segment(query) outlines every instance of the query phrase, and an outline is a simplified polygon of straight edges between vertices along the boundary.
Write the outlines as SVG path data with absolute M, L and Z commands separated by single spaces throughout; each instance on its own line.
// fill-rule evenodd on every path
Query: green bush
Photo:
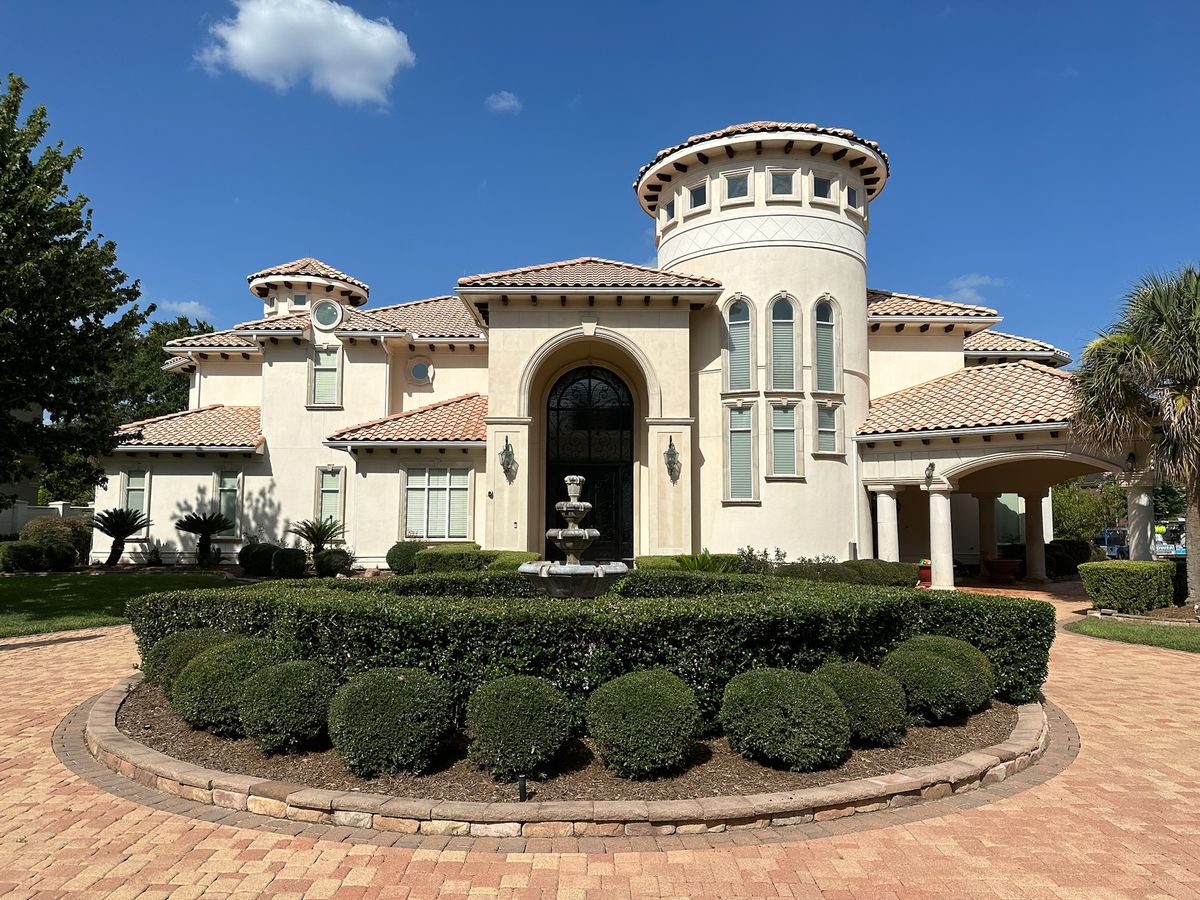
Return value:
M 268 754 L 287 752 L 311 746 L 325 734 L 330 705 L 337 687 L 337 678 L 331 669 L 310 661 L 297 660 L 284 662 L 264 668 L 249 677 L 242 686 L 238 696 L 237 707 L 244 735 L 255 741 L 261 751 Z
M 232 639 L 231 635 L 212 629 L 186 629 L 166 636 L 156 642 L 142 658 L 142 667 L 145 683 L 160 686 L 169 698 L 174 680 L 186 665 L 196 656 L 209 649 Z
M 737 571 L 739 560 L 738 554 L 714 554 L 707 551 L 696 553 L 679 555 L 676 559 L 679 568 L 685 571 L 717 573 L 732 573 Z
M 1076 567 L 1092 560 L 1093 545 L 1087 540 L 1055 539 L 1050 542 L 1050 546 L 1058 547 L 1073 561 Z
M 543 774 L 570 734 L 573 710 L 569 698 L 545 679 L 515 674 L 483 684 L 472 695 L 466 709 L 467 732 L 470 738 L 469 757 L 479 766 L 501 781 L 510 781 L 522 775 L 538 776 Z
M 284 578 L 297 578 L 303 576 L 306 568 L 307 558 L 305 551 L 299 548 L 280 548 L 273 553 L 271 559 L 271 571 L 274 576 Z
M 639 570 L 681 570 L 682 567 L 677 557 L 673 556 L 640 556 L 635 558 L 635 567 Z
M 609 596 L 566 603 L 542 596 L 518 573 L 468 573 L 361 579 L 283 581 L 146 595 L 130 600 L 127 611 L 140 647 L 150 647 L 159 637 L 185 628 L 210 627 L 223 631 L 275 637 L 299 644 L 299 655 L 351 674 L 386 665 L 424 668 L 452 681 L 462 701 L 481 683 L 513 673 L 545 677 L 579 703 L 598 685 L 630 671 L 664 666 L 679 675 L 696 692 L 707 720 L 714 721 L 727 680 L 753 667 L 776 667 L 810 671 L 833 658 L 856 659 L 873 665 L 902 640 L 921 633 L 957 636 L 980 648 L 994 664 L 998 698 L 1017 704 L 1035 699 L 1046 676 L 1048 653 L 1055 631 L 1054 607 L 1041 601 L 960 593 L 811 583 L 767 576 L 729 576 L 671 571 L 630 573 Z
M 845 567 L 840 563 L 834 562 L 794 562 L 784 564 L 776 568 L 775 574 L 787 578 L 823 583 L 862 584 L 862 576 L 859 572 Z
M 1071 553 L 1063 546 L 1051 543 L 1044 546 L 1044 554 L 1047 576 L 1053 578 L 1077 577 L 1078 573 L 1078 565 Z
M 701 731 L 701 713 L 694 693 L 679 677 L 664 668 L 631 672 L 601 685 L 589 698 L 586 708 L 587 727 L 602 761 L 617 774 L 627 778 L 650 778 L 683 768 Z
M 77 557 L 81 559 L 86 558 L 90 550 L 93 531 L 89 517 L 75 517 L 41 516 L 30 520 L 21 530 L 19 539 L 41 545 L 52 543 L 65 543 L 73 548 Z
M 873 559 L 849 560 L 838 564 L 844 571 L 854 573 L 857 577 L 856 583 L 871 585 L 915 588 L 919 580 L 919 572 L 917 564 Z
M 364 672 L 338 689 L 329 710 L 328 729 L 333 745 L 349 769 L 362 777 L 405 772 L 420 774 L 432 766 L 454 729 L 456 721 L 454 691 L 446 681 L 420 669 L 404 668 L 380 668 Z
M 860 662 L 847 661 L 825 663 L 813 673 L 839 696 L 848 714 L 851 737 L 859 745 L 889 747 L 899 744 L 907 731 L 906 699 L 903 687 L 895 678 Z
M 180 672 L 171 685 L 170 701 L 175 710 L 191 727 L 220 735 L 237 736 L 242 733 L 238 704 L 241 689 L 249 677 L 266 668 L 287 660 L 290 654 L 280 643 L 256 637 L 234 638 L 200 652 Z
M 1078 568 L 1084 587 L 1096 608 L 1107 608 L 1128 614 L 1141 614 L 1153 609 L 1172 605 L 1174 593 L 1174 564 L 1167 561 L 1114 561 L 1081 564 Z
M 433 544 L 415 555 L 415 572 L 419 574 L 434 573 L 483 571 L 495 557 L 492 551 L 482 551 L 477 544 L 471 543 Z
M 349 552 L 340 548 L 328 548 L 314 555 L 314 569 L 319 577 L 333 577 L 340 573 L 348 572 L 353 564 L 353 558 Z
M 48 571 L 59 572 L 69 571 L 74 567 L 77 556 L 77 551 L 73 545 L 63 540 L 56 540 L 49 536 L 44 536 L 40 544 L 45 567 Z
M 399 575 L 405 575 L 412 574 L 415 570 L 415 558 L 417 553 L 429 546 L 423 542 L 411 541 L 402 541 L 394 544 L 388 551 L 386 558 L 387 565 L 391 571 Z
M 811 675 L 787 669 L 759 668 L 741 674 L 731 679 L 725 689 L 720 714 L 720 722 L 731 747 L 741 755 L 772 765 L 804 772 L 838 765 L 848 753 L 851 734 L 850 717 L 838 694 L 827 684 Z
M 916 650 L 935 653 L 951 660 L 976 673 L 978 679 L 974 683 L 974 692 L 970 700 L 972 711 L 984 708 L 993 696 L 996 686 L 994 669 L 986 655 L 968 642 L 950 636 L 938 635 L 917 635 L 901 643 L 895 650 Z
M 975 703 L 979 693 L 978 684 L 980 675 L 952 659 L 935 652 L 925 650 L 907 649 L 894 651 L 884 658 L 880 670 L 900 681 L 904 689 L 908 711 L 918 720 L 931 723 L 938 723 L 976 711 Z
M 259 542 L 245 544 L 239 551 L 237 561 L 246 576 L 261 578 L 269 577 L 272 573 L 272 560 L 275 552 L 282 548 L 270 543 Z
M 486 568 L 490 572 L 515 572 L 523 564 L 540 560 L 541 554 L 530 551 L 491 551 L 492 559 Z
M 44 551 L 41 545 L 29 541 L 19 540 L 0 543 L 0 571 L 8 573 L 34 572 L 45 571 L 46 563 Z

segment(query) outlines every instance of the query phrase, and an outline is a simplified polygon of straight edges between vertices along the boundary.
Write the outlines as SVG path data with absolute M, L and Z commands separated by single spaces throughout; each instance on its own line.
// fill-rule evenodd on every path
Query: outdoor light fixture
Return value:
M 1136 453 L 1130 452 L 1126 459 L 1126 470 L 1130 472 L 1134 471 L 1136 467 L 1137 461 Z
M 935 463 L 931 461 L 927 466 L 925 470 L 925 476 L 927 480 L 931 480 L 933 478 L 935 471 Z
M 672 483 L 676 483 L 680 477 L 682 469 L 680 455 L 673 442 L 673 437 L 669 437 L 669 444 L 667 449 L 663 454 L 668 475 Z
M 504 445 L 499 454 L 499 460 L 502 471 L 510 484 L 514 481 L 518 468 L 518 466 L 515 453 L 506 435 Z

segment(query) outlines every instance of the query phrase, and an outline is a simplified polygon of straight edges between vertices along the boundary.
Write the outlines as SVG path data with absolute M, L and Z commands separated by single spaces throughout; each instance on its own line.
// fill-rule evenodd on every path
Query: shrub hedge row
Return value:
M 914 587 L 919 579 L 919 570 L 915 564 L 871 559 L 837 562 L 794 562 L 778 567 L 776 574 L 786 577 L 818 582 L 903 587 Z
M 984 650 L 996 673 L 997 697 L 1016 703 L 1033 700 L 1046 676 L 1049 648 L 1054 636 L 1054 608 L 1039 601 L 904 589 L 827 585 L 768 578 L 665 571 L 635 573 L 605 597 L 567 602 L 536 596 L 516 573 L 355 579 L 319 584 L 287 582 L 145 595 L 130 601 L 127 613 L 143 651 L 164 636 L 186 628 L 207 628 L 267 637 L 296 644 L 298 655 L 350 674 L 380 667 L 415 667 L 439 673 L 453 684 L 460 703 L 482 682 L 518 673 L 545 677 L 578 702 L 602 683 L 632 670 L 666 667 L 695 690 L 707 720 L 713 722 L 727 681 L 750 668 L 766 666 L 810 671 L 834 658 L 876 663 L 905 638 L 921 633 L 957 636 Z
M 1084 587 L 1096 608 L 1107 608 L 1128 614 L 1142 614 L 1152 609 L 1172 605 L 1174 596 L 1175 563 L 1167 561 L 1114 561 L 1084 563 L 1078 567 Z

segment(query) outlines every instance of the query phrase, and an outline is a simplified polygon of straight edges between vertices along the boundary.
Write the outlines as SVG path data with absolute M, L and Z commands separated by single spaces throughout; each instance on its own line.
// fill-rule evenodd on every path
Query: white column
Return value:
M 952 489 L 947 486 L 931 486 L 927 488 L 929 495 L 931 580 L 931 587 L 935 589 L 954 589 L 953 566 L 953 538 L 952 531 L 951 498 Z
M 981 559 L 995 559 L 997 551 L 995 533 L 995 504 L 998 498 L 999 493 L 974 493 L 978 503 L 979 532 L 978 545 Z
M 1055 536 L 1053 522 L 1053 489 L 1051 488 L 1043 499 L 1042 504 L 1043 534 L 1046 543 L 1048 543 L 1054 540 Z
M 876 497 L 877 559 L 892 561 L 899 561 L 899 541 L 897 495 L 896 489 L 890 486 L 886 487 L 872 487 Z
M 1130 560 L 1151 560 L 1154 522 L 1152 489 L 1151 485 L 1133 484 L 1127 486 L 1128 540 Z
M 1026 581 L 1041 582 L 1046 581 L 1045 544 L 1043 525 L 1042 502 L 1044 495 L 1040 493 L 1022 494 L 1025 506 Z

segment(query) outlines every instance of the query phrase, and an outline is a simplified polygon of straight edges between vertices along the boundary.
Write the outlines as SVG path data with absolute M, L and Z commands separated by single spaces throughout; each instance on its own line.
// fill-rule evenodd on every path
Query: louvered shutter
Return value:
M 469 469 L 452 469 L 450 474 L 449 532 L 448 537 L 465 539 L 468 535 L 470 514 L 469 505 Z
M 817 389 L 823 391 L 832 391 L 836 389 L 835 366 L 835 352 L 834 325 L 830 323 L 816 323 L 816 332 Z
M 782 390 L 793 390 L 795 385 L 794 372 L 794 341 L 792 321 L 773 321 L 771 330 L 772 378 L 772 388 Z
M 339 522 L 341 518 L 340 501 L 340 471 L 321 471 L 320 476 L 320 493 L 319 516 L 321 520 L 332 519 Z
M 822 452 L 837 452 L 837 412 L 835 407 L 818 407 L 818 450 Z
M 729 455 L 730 489 L 729 495 L 731 499 L 753 499 L 752 412 L 748 409 L 729 409 Z
M 747 390 L 751 388 L 750 341 L 750 322 L 730 322 L 729 327 L 730 340 L 728 384 L 730 390 Z
M 336 405 L 338 398 L 338 374 L 337 369 L 338 353 L 337 349 L 321 349 L 316 351 L 314 355 L 313 378 L 313 405 Z
M 778 475 L 796 475 L 796 465 L 795 408 L 774 407 L 772 411 L 772 473 Z
M 406 507 L 405 512 L 405 534 L 407 538 L 422 538 L 426 536 L 426 470 L 422 468 L 409 468 L 407 472 Z
M 448 473 L 446 469 L 430 469 L 428 473 L 429 479 L 428 502 L 428 525 L 427 538 L 447 538 L 448 494 Z

